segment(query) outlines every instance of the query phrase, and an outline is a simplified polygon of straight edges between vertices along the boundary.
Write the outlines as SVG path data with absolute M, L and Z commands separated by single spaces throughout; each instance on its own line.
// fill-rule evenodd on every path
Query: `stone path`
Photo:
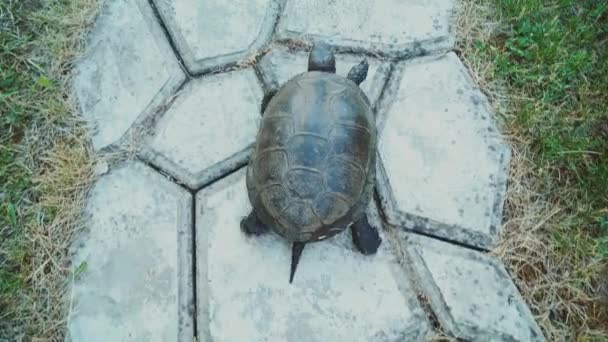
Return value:
M 135 151 L 136 157 L 111 164 L 92 189 L 87 202 L 87 228 L 73 246 L 73 266 L 84 270 L 72 286 L 72 310 L 68 319 L 68 341 L 193 341 L 310 341 L 427 341 L 437 328 L 468 341 L 544 341 L 543 335 L 501 262 L 484 252 L 494 246 L 501 222 L 510 148 L 501 140 L 489 105 L 454 52 L 453 0 L 379 0 L 375 1 L 265 0 L 204 1 L 196 0 L 107 0 L 90 35 L 87 55 L 76 65 L 75 94 L 84 115 L 92 121 L 92 142 L 97 151 Z M 265 92 L 306 69 L 307 50 L 313 41 L 329 41 L 337 50 L 338 73 L 343 75 L 365 55 L 370 61 L 370 73 L 362 88 L 375 107 L 379 134 L 376 197 L 367 210 L 368 219 L 380 230 L 384 242 L 376 255 L 366 257 L 355 250 L 349 230 L 329 240 L 306 247 L 293 284 L 289 285 L 290 244 L 272 234 L 254 238 L 243 235 L 238 221 L 250 211 L 243 174 L 260 119 L 260 102 Z

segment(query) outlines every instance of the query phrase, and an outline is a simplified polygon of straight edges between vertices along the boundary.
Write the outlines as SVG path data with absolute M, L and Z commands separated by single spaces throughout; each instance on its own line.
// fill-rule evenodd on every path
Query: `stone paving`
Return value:
M 90 32 L 87 52 L 75 67 L 74 91 L 83 115 L 91 122 L 93 147 L 101 153 L 127 151 L 136 155 L 108 165 L 89 194 L 86 209 L 87 226 L 73 246 L 72 267 L 84 270 L 73 284 L 66 339 L 72 341 L 354 341 L 427 341 L 437 329 L 460 339 L 476 341 L 544 341 L 543 335 L 503 265 L 485 251 L 493 247 L 500 231 L 510 149 L 502 140 L 489 104 L 454 51 L 454 0 L 379 0 L 375 1 L 263 0 L 208 1 L 190 0 L 107 0 Z M 306 69 L 309 47 L 318 40 L 330 43 L 337 50 L 337 73 L 343 76 L 365 56 L 371 64 L 368 78 L 361 86 L 375 110 L 379 135 L 376 194 L 367 211 L 369 222 L 379 230 L 384 242 L 376 255 L 364 256 L 355 249 L 349 229 L 333 238 L 306 248 L 293 284 L 289 284 L 290 244 L 274 234 L 249 238 L 239 229 L 239 222 L 251 209 L 245 186 L 245 170 L 260 120 L 260 106 L 263 95 Z

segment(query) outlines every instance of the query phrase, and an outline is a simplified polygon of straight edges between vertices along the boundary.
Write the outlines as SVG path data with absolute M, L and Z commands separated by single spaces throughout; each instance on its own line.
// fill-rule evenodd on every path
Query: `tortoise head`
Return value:
M 335 57 L 333 52 L 331 48 L 328 44 L 322 43 L 317 43 L 313 46 L 309 55 L 308 66 L 308 71 L 320 71 L 332 73 L 336 73 L 335 61 Z

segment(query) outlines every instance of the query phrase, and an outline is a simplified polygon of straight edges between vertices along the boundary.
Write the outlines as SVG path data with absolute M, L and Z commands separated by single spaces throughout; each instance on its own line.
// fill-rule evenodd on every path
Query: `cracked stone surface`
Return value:
M 143 153 L 145 157 L 169 173 L 179 181 L 194 189 L 230 170 L 245 163 L 248 157 L 248 147 L 254 142 L 260 117 L 260 108 L 263 92 L 254 71 L 249 69 L 203 77 L 188 84 L 177 96 L 175 101 L 159 121 L 152 136 Z M 228 99 L 225 94 L 232 94 Z
M 497 259 L 481 253 L 437 240 L 415 235 L 408 234 L 408 243 L 406 249 L 411 256 L 412 264 L 420 286 L 430 300 L 431 305 L 442 325 L 457 337 L 478 341 L 545 341 L 543 335 L 504 267 Z
M 251 210 L 246 194 L 245 171 L 242 170 L 197 193 L 196 239 L 198 302 L 198 326 L 206 331 L 198 333 L 215 341 L 364 341 L 425 340 L 428 324 L 415 296 L 387 243 L 382 244 L 378 254 L 370 257 L 357 252 L 347 231 L 330 240 L 308 245 L 304 251 L 293 284 L 288 284 L 291 255 L 290 244 L 271 233 L 264 236 L 248 237 L 241 232 L 238 221 Z
M 451 18 L 454 5 L 453 0 L 382 0 L 370 1 L 348 0 L 339 1 L 301 0 L 299 1 L 287 1 L 283 15 L 278 23 L 278 38 L 284 40 L 324 41 L 349 50 L 366 50 L 381 54 L 401 57 L 451 49 L 455 40 L 451 27 L 452 23 Z
M 77 276 L 71 287 L 73 303 L 66 330 L 69 341 L 367 341 L 426 341 L 432 339 L 431 321 L 452 336 L 472 341 L 543 341 L 543 334 L 500 261 L 484 252 L 494 245 L 501 223 L 510 149 L 500 136 L 490 105 L 452 49 L 454 44 L 453 0 L 379 0 L 375 1 L 263 0 L 220 2 L 185 0 L 107 0 L 89 37 L 88 52 L 75 68 L 74 90 L 79 106 L 95 128 L 91 136 L 95 149 L 112 153 L 95 167 L 96 182 L 86 200 L 86 226 L 72 247 L 71 265 Z M 290 243 L 273 233 L 249 238 L 240 230 L 240 220 L 251 211 L 245 184 L 245 167 L 260 123 L 260 107 L 264 93 L 307 70 L 307 50 L 314 41 L 328 41 L 337 52 L 337 73 L 345 77 L 352 66 L 367 58 L 370 63 L 368 78 L 361 86 L 375 108 L 378 131 L 376 194 L 367 211 L 369 222 L 380 229 L 383 242 L 377 254 L 364 256 L 354 247 L 350 230 L 305 248 L 293 284 L 288 284 L 291 259 Z M 134 159 L 116 161 L 114 154 Z
M 235 0 L 223 2 L 191 0 L 154 0 L 164 21 L 179 50 L 186 65 L 193 73 L 197 73 L 226 64 L 237 62 L 247 56 L 254 54 L 269 40 L 280 9 L 280 2 L 272 0 Z
M 390 223 L 481 248 L 490 248 L 494 243 L 501 220 L 506 183 L 505 178 L 510 151 L 502 141 L 493 121 L 489 107 L 483 94 L 476 89 L 463 65 L 453 52 L 440 57 L 421 58 L 403 63 L 396 70 L 397 80 L 379 110 L 381 117 L 381 132 L 378 146 L 383 168 L 380 174 L 379 188 L 383 202 L 383 208 Z
M 283 84 L 296 75 L 307 71 L 308 63 L 308 52 L 300 51 L 290 52 L 288 48 L 276 46 L 262 58 L 259 65 L 264 81 L 270 86 L 276 88 Z M 390 68 L 389 64 L 370 57 L 365 57 L 368 61 L 370 66 L 366 80 L 361 84 L 361 88 L 367 95 L 371 103 L 375 103 L 379 97 L 387 79 Z M 355 55 L 345 54 L 340 54 L 336 56 L 336 74 L 346 77 L 351 68 L 361 62 L 364 57 Z
M 94 148 L 98 150 L 118 142 L 131 126 L 158 108 L 185 80 L 185 76 L 168 42 L 147 1 L 143 0 L 109 1 L 103 7 L 88 41 L 88 46 L 85 57 L 76 65 L 74 79 L 74 88 L 76 99 L 85 117 L 89 119 L 94 130 L 92 141 Z
M 84 270 L 72 288 L 74 307 L 70 315 L 67 335 L 70 341 L 156 341 L 193 340 L 193 302 L 192 269 L 189 258 L 192 252 L 191 220 L 192 195 L 169 181 L 140 162 L 129 162 L 100 178 L 91 192 L 86 209 L 88 230 L 79 239 L 73 253 L 72 264 Z

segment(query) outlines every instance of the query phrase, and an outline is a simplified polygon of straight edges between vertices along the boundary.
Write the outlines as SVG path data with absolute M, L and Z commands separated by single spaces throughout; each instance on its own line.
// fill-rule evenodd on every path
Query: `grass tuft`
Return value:
M 557 1 L 527 0 L 461 0 L 458 28 L 458 51 L 500 115 L 503 130 L 511 143 L 513 154 L 505 212 L 506 217 L 499 245 L 493 252 L 503 260 L 546 335 L 552 341 L 571 340 L 596 341 L 608 339 L 608 290 L 608 165 L 608 114 L 605 108 L 608 96 L 608 3 L 600 1 L 561 0 Z
M 68 245 L 75 231 L 80 227 L 81 200 L 92 179 L 94 155 L 89 146 L 87 131 L 73 107 L 69 86 L 71 65 L 80 49 L 84 28 L 90 24 L 97 7 L 97 0 L 5 0 L 0 3 L 0 340 L 51 341 L 62 340 L 66 308 L 64 292 L 70 278 L 67 262 Z

